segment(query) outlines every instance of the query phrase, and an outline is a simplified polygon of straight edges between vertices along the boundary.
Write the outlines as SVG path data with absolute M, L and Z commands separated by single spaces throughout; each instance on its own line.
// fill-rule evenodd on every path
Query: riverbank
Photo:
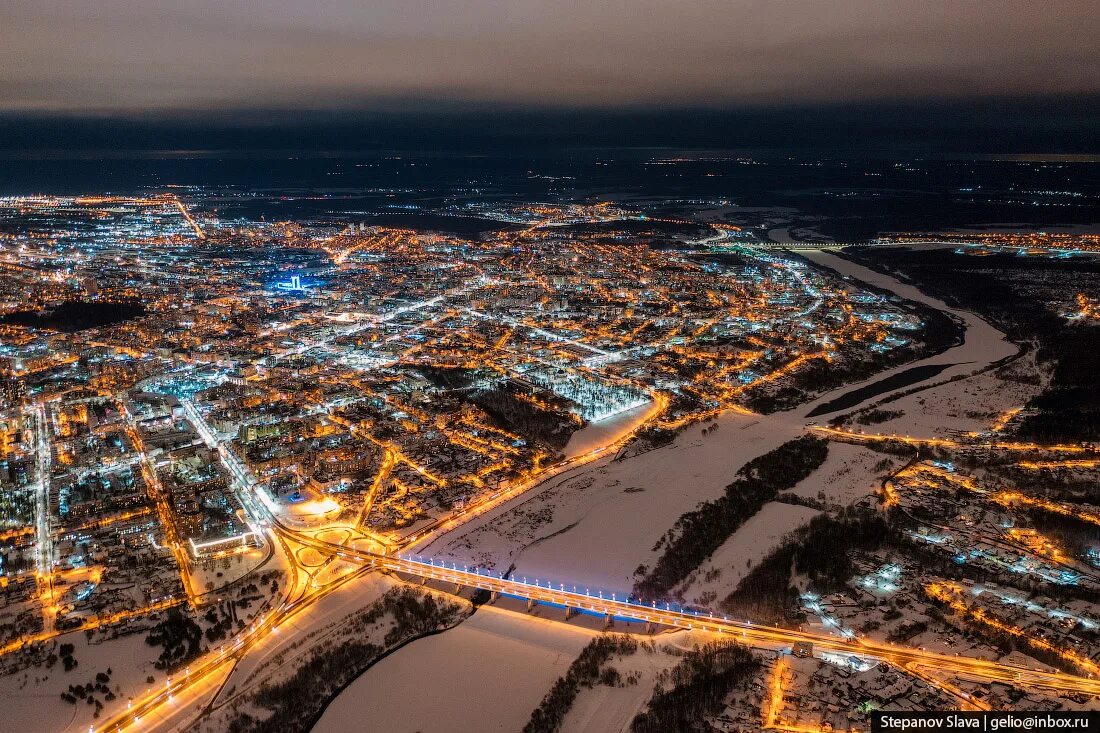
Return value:
M 1001 362 L 1019 353 L 1020 348 L 991 324 L 972 312 L 955 308 L 907 283 L 854 262 L 831 252 L 813 249 L 799 250 L 798 254 L 815 264 L 829 269 L 846 279 L 867 284 L 893 293 L 899 297 L 945 312 L 962 324 L 964 331 L 961 343 L 938 354 L 893 368 L 861 382 L 847 385 L 824 394 L 798 408 L 799 412 L 809 419 L 826 413 L 824 407 L 851 394 L 861 394 L 863 398 L 828 411 L 830 412 L 859 407 L 896 390 L 911 390 L 925 382 L 941 382 L 967 375 Z M 909 380 L 895 387 L 889 381 L 904 373 L 923 375 L 923 379 Z M 947 368 L 918 372 L 914 371 L 945 364 Z M 886 389 L 870 389 L 885 382 Z

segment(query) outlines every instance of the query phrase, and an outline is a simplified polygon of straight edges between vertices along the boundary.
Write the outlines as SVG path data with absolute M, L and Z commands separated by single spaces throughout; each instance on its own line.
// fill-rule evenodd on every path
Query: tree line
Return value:
M 600 635 L 585 646 L 564 675 L 557 680 L 532 714 L 530 719 L 523 729 L 523 733 L 557 733 L 582 687 L 591 687 L 599 681 L 614 684 L 618 682 L 618 674 L 608 674 L 613 668 L 603 666 L 616 654 L 630 654 L 636 651 L 639 645 L 633 637 L 621 635 Z
M 819 515 L 794 533 L 744 577 L 733 592 L 723 601 L 722 606 L 726 612 L 760 621 L 785 622 L 796 605 L 798 591 L 791 584 L 792 572 L 808 576 L 816 590 L 825 594 L 843 588 L 855 571 L 852 561 L 853 550 L 877 550 L 889 540 L 890 530 L 886 520 L 879 513 L 848 507 L 835 516 Z
M 759 669 L 760 663 L 747 647 L 731 641 L 715 641 L 690 651 L 678 665 L 671 670 L 667 688 L 659 683 L 646 709 L 635 717 L 631 723 L 631 733 L 709 733 L 712 729 L 709 722 L 723 710 L 726 699 L 735 688 L 750 681 Z
M 724 495 L 715 500 L 701 503 L 697 508 L 681 516 L 674 525 L 658 543 L 657 549 L 663 546 L 664 550 L 652 569 L 640 568 L 638 574 L 644 576 L 634 584 L 633 597 L 640 600 L 650 600 L 667 597 L 671 590 L 725 542 L 735 531 L 781 491 L 791 489 L 822 465 L 828 454 L 828 442 L 812 436 L 802 436 L 750 461 L 739 470 L 735 480 L 726 487 Z

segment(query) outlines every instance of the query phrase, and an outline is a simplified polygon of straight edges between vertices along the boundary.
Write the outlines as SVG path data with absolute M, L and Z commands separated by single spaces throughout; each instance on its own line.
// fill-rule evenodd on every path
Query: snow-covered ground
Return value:
M 620 462 L 612 462 L 551 484 L 517 508 L 471 524 L 444 544 L 429 547 L 426 553 L 460 562 L 480 564 L 502 570 L 515 563 L 514 575 L 566 581 L 619 592 L 629 590 L 637 565 L 653 562 L 653 545 L 678 518 L 701 501 L 717 498 L 745 462 L 800 434 L 798 425 L 783 420 L 730 414 L 719 419 L 720 429 L 705 437 L 690 427 L 670 445 Z M 874 468 L 885 456 L 862 447 L 832 443 L 826 465 L 792 490 L 797 495 L 828 504 L 846 505 L 874 492 L 885 469 Z M 810 509 L 771 504 L 730 539 L 715 557 L 726 570 L 720 585 L 738 582 L 748 559 L 754 563 L 777 545 L 781 538 L 817 513 Z M 687 596 L 706 590 L 694 587 Z
M 629 409 L 600 421 L 590 423 L 573 434 L 563 451 L 566 458 L 571 459 L 623 439 L 653 415 L 659 408 L 658 402 L 650 401 L 645 404 Z
M 884 411 L 898 411 L 904 414 L 868 427 L 867 431 L 925 436 L 938 436 L 961 432 L 977 432 L 988 430 L 998 417 L 1010 410 L 1022 408 L 1032 398 L 1043 390 L 1042 386 L 1002 378 L 998 369 L 912 394 L 882 405 L 880 409 Z M 1004 369 L 1009 373 L 1041 375 L 1044 369 L 1036 364 L 1033 351 Z
M 294 616 L 280 626 L 279 631 L 266 637 L 264 641 L 240 660 L 226 683 L 223 694 L 214 702 L 220 703 L 231 697 L 230 690 L 235 694 L 248 691 L 261 682 L 295 670 L 317 641 L 338 628 L 339 624 L 351 614 L 373 603 L 395 584 L 384 576 L 368 575 L 349 581 L 302 613 Z
M 204 563 L 191 562 L 188 567 L 194 592 L 198 594 L 210 593 L 237 581 L 257 569 L 269 555 L 267 548 L 252 548 L 219 560 L 209 560 Z M 281 564 L 277 557 L 273 562 L 269 562 L 269 569 L 281 568 Z
M 562 733 L 624 733 L 629 730 L 631 721 L 645 707 L 651 696 L 660 673 L 675 666 L 681 658 L 665 650 L 668 644 L 690 648 L 692 643 L 705 643 L 711 639 L 703 635 L 685 631 L 677 631 L 652 638 L 657 647 L 652 651 L 642 648 L 628 656 L 613 663 L 624 679 L 632 674 L 636 675 L 637 683 L 614 687 L 598 684 L 590 688 L 582 688 L 562 724 Z
M 620 592 L 630 590 L 637 565 L 653 560 L 653 545 L 681 515 L 701 502 L 719 497 L 742 464 L 801 434 L 801 427 L 792 421 L 729 413 L 718 418 L 718 429 L 704 438 L 699 427 L 689 427 L 669 445 L 617 462 L 609 460 L 567 477 L 555 479 L 520 505 L 484 516 L 420 553 L 504 570 L 514 563 L 517 575 L 566 581 Z
M 595 633 L 588 628 L 536 619 L 486 606 L 458 626 L 442 634 L 414 641 L 376 664 L 341 693 L 313 729 L 313 733 L 345 733 L 349 731 L 390 731 L 394 733 L 481 733 L 487 731 L 520 731 L 555 680 L 562 675 Z
M 877 452 L 865 447 L 841 443 L 830 443 L 828 456 L 824 464 L 810 476 L 796 485 L 789 493 L 829 505 L 847 506 L 866 496 L 873 494 L 880 486 L 881 479 L 906 461 L 897 457 Z
M 772 502 L 767 504 L 738 530 L 677 589 L 687 602 L 702 605 L 710 605 L 725 598 L 760 561 L 780 545 L 790 533 L 806 524 L 821 512 L 804 506 Z M 902 464 L 903 460 L 857 446 L 834 443 L 829 446 L 829 455 L 821 468 L 795 486 L 789 493 L 827 505 L 847 506 L 873 493 L 880 485 L 881 478 Z
M 903 411 L 903 415 L 873 426 L 870 430 L 926 436 L 985 430 L 1002 412 L 1021 407 L 1043 387 L 1000 378 L 997 373 L 1003 370 L 994 370 L 918 392 L 882 405 L 882 410 Z M 892 291 L 904 297 L 951 313 L 962 320 L 966 327 L 965 342 L 938 356 L 881 373 L 868 381 L 877 381 L 895 371 L 906 369 L 925 363 L 957 363 L 928 381 L 942 382 L 954 376 L 967 374 L 1016 352 L 1017 348 L 997 329 L 973 313 L 948 307 L 943 301 L 925 294 L 911 285 L 824 251 L 807 250 L 799 253 L 816 263 L 828 267 L 842 274 Z M 1027 375 L 1042 374 L 1032 352 L 1006 368 L 1006 372 Z M 804 414 L 828 399 L 822 398 L 800 410 Z M 885 394 L 866 400 L 865 405 L 882 399 Z
M 765 557 L 780 544 L 787 535 L 807 523 L 821 512 L 804 506 L 772 502 L 767 504 L 714 552 L 684 583 L 679 590 L 686 602 L 712 606 L 715 600 L 720 601 L 736 589 L 741 580 Z
M 831 269 L 843 276 L 852 278 L 895 293 L 908 300 L 915 301 L 952 314 L 962 321 L 966 329 L 964 343 L 950 349 L 943 354 L 907 364 L 879 373 L 864 382 L 847 386 L 798 409 L 800 414 L 808 414 L 814 407 L 860 386 L 874 382 L 895 373 L 926 364 L 955 364 L 928 381 L 941 381 L 957 375 L 966 374 L 1018 352 L 1017 346 L 1008 340 L 1002 332 L 972 312 L 952 308 L 941 300 L 924 293 L 914 286 L 823 250 L 801 250 L 800 254 L 815 263 Z M 873 402 L 885 395 L 866 400 Z
M 66 673 L 60 661 L 48 669 L 33 666 L 24 672 L 0 677 L 0 706 L 3 710 L 0 725 L 1 731 L 24 731 L 38 733 L 80 733 L 98 721 L 93 716 L 94 707 L 79 699 L 75 705 L 61 700 L 60 695 L 71 685 L 83 685 L 95 680 L 96 674 L 111 670 L 111 680 L 108 686 L 118 697 L 104 708 L 100 719 L 106 718 L 125 705 L 128 697 L 141 695 L 149 686 L 145 679 L 152 674 L 158 682 L 164 679 L 164 673 L 155 669 L 153 665 L 161 649 L 145 644 L 145 633 L 138 633 L 118 638 L 105 640 L 97 633 L 89 643 L 83 631 L 58 637 L 57 643 L 72 643 L 75 648 L 73 655 L 79 666 Z M 96 698 L 103 701 L 103 695 L 97 693 Z

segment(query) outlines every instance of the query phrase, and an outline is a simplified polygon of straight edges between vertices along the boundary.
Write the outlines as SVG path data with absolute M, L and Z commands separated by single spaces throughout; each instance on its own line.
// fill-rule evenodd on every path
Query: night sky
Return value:
M 327 149 L 399 148 L 476 149 L 549 145 L 814 148 L 877 147 L 915 151 L 1100 153 L 1100 17 L 1093 0 L 666 0 L 463 0 L 272 0 L 257 3 L 240 0 L 7 0 L 0 4 L 0 151 L 84 149 L 308 148 Z
M 7 0 L 0 5 L 0 107 L 8 111 L 119 111 L 282 108 L 339 109 L 398 103 L 405 100 L 609 107 L 634 105 L 727 106 L 986 96 L 1079 95 L 1100 92 L 1100 15 L 1093 0 L 739 0 L 463 0 L 270 0 L 262 3 L 239 0 Z

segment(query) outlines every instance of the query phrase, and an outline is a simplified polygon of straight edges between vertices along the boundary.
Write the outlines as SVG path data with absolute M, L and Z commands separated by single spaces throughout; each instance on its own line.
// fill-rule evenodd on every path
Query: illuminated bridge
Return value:
M 646 605 L 615 597 L 597 596 L 579 592 L 565 584 L 536 581 L 524 582 L 501 577 L 488 571 L 463 569 L 453 564 L 381 555 L 327 543 L 281 527 L 281 531 L 296 541 L 345 558 L 361 560 L 376 568 L 414 577 L 526 599 L 533 603 L 549 603 L 580 611 L 632 619 L 679 629 L 691 629 L 727 635 L 749 645 L 783 648 L 802 641 L 822 650 L 877 659 L 902 668 L 923 667 L 971 679 L 1059 691 L 1100 695 L 1100 680 L 1004 663 L 951 655 L 857 638 L 850 640 L 826 634 L 776 628 L 685 610 L 677 610 L 654 603 Z

